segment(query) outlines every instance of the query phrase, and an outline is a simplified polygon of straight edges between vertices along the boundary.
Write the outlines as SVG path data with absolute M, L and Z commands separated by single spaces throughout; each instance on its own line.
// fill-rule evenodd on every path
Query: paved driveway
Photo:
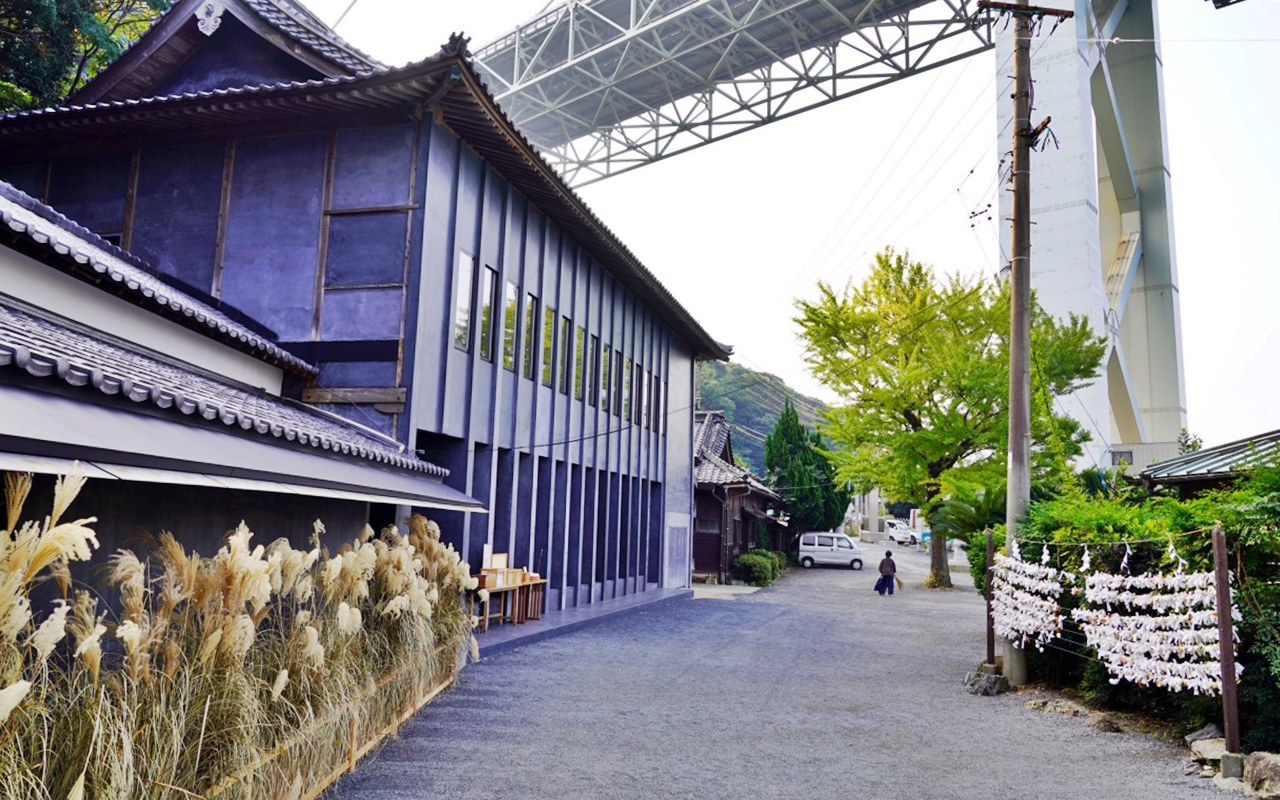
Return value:
M 458 683 L 403 728 L 400 735 L 325 794 L 325 800 L 385 800 L 409 798 L 967 798 L 1167 800 L 1226 797 L 1203 779 L 1183 777 L 1181 750 L 1139 735 L 1099 733 L 1082 727 L 1083 720 L 1025 710 L 1025 697 L 978 698 L 965 692 L 961 679 L 983 656 L 982 602 L 973 591 L 929 592 L 918 587 L 926 573 L 925 555 L 906 553 L 897 558 L 907 589 L 891 598 L 874 594 L 875 570 L 799 569 L 770 589 L 753 594 L 678 602 L 492 657 L 463 671 Z

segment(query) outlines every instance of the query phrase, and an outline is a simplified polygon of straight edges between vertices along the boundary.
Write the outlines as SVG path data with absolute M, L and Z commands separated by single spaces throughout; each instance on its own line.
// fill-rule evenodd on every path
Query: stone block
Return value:
M 993 696 L 1010 690 L 1009 682 L 1004 676 L 987 674 L 982 672 L 974 672 L 966 676 L 966 689 L 972 694 L 983 696 Z
M 1191 749 L 1196 759 L 1204 763 L 1221 761 L 1222 755 L 1226 752 L 1225 739 L 1221 738 L 1209 738 L 1195 741 L 1191 745 Z

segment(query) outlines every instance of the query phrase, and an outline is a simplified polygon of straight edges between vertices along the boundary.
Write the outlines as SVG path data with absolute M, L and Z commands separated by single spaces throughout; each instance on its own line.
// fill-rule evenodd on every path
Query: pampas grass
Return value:
M 58 479 L 52 511 L 43 521 L 21 522 L 31 476 L 5 475 L 6 527 L 0 534 L 0 687 L 0 796 L 42 798 L 302 798 L 304 787 L 322 786 L 373 741 L 452 679 L 460 650 L 474 641 L 462 590 L 474 580 L 456 551 L 440 543 L 438 526 L 415 514 L 406 535 L 391 527 L 377 533 L 367 526 L 332 555 L 318 544 L 324 527 L 316 521 L 310 548 L 296 549 L 283 537 L 262 546 L 244 523 L 229 534 L 221 550 L 209 557 L 186 551 L 172 534 L 161 533 L 149 554 L 121 550 L 104 559 L 107 584 L 119 593 L 118 621 L 109 620 L 89 591 L 71 591 L 68 562 L 91 560 L 98 545 L 92 518 L 62 521 L 85 480 L 75 475 Z M 28 589 L 45 578 L 57 581 L 65 598 L 32 613 Z

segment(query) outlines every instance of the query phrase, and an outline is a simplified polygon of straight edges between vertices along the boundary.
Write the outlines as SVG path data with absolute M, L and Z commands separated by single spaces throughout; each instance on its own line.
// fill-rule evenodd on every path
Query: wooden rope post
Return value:
M 1242 777 L 1241 743 L 1238 708 L 1231 592 L 1228 558 L 1224 532 L 1219 524 L 1215 524 L 1212 535 L 1216 591 L 1216 611 L 1218 620 L 1222 695 L 1226 751 L 1234 759 L 1222 758 L 1223 777 Z
M 986 582 L 985 589 L 986 611 L 986 660 L 988 664 L 995 665 L 995 640 L 994 623 L 992 613 L 993 589 L 992 585 L 994 560 L 994 542 L 991 530 L 986 529 Z

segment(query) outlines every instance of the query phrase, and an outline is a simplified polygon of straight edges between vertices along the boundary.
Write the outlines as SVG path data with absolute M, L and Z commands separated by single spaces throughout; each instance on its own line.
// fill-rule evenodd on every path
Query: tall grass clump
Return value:
M 120 599 L 109 615 L 91 592 L 72 586 L 68 562 L 92 560 L 98 544 L 92 518 L 62 520 L 85 480 L 77 475 L 57 479 L 52 512 L 42 521 L 19 522 L 32 481 L 28 474 L 5 477 L 6 527 L 0 534 L 0 797 L 76 800 L 83 798 L 295 798 L 330 779 L 364 747 L 451 679 L 472 629 L 462 590 L 475 586 L 467 565 L 451 547 L 440 542 L 438 526 L 415 514 L 405 535 L 392 526 L 376 534 L 369 526 L 334 554 L 320 544 L 323 525 L 315 523 L 309 548 L 296 549 L 284 538 L 261 545 L 243 522 L 211 558 L 187 551 L 173 535 L 163 532 L 149 553 L 120 550 L 101 561 L 107 584 Z M 62 597 L 37 613 L 31 606 L 31 589 L 45 581 L 55 581 Z

